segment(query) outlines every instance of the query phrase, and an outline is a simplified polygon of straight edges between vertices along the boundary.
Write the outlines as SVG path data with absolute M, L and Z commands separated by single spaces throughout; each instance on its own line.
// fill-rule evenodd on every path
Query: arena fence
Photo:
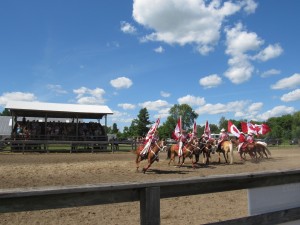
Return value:
M 160 181 L 137 183 L 120 183 L 93 185 L 54 187 L 26 188 L 12 189 L 0 189 L 0 213 L 28 211 L 65 208 L 127 202 L 136 201 L 140 201 L 140 225 L 155 225 L 160 224 L 160 199 L 209 193 L 246 189 L 295 183 L 300 182 L 300 169 L 295 170 L 275 171 L 268 171 L 262 172 L 211 176 L 207 177 Z M 210 223 L 213 224 L 227 224 L 232 225 L 241 224 L 245 225 L 249 224 L 271 225 L 300 219 L 300 207 L 296 208 L 290 208 L 278 211 L 220 222 Z
M 60 152 L 68 152 L 72 153 L 83 152 L 87 152 L 110 151 L 113 153 L 116 151 L 123 150 L 120 148 L 125 147 L 130 150 L 135 149 L 138 143 L 134 141 L 124 141 L 115 140 L 105 141 L 83 140 L 85 141 L 79 140 L 20 140 L 12 140 L 8 139 L 4 141 L 0 141 L 0 151 L 3 151 L 4 147 L 8 145 L 11 152 L 19 152 L 23 153 L 30 152 L 42 152 L 47 153 L 59 151 Z

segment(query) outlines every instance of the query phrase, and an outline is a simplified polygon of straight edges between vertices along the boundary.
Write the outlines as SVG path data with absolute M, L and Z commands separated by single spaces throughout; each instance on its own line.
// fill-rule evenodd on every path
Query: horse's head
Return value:
M 168 148 L 167 147 L 165 139 L 162 139 L 157 142 L 156 143 L 157 146 L 159 151 L 164 151 Z

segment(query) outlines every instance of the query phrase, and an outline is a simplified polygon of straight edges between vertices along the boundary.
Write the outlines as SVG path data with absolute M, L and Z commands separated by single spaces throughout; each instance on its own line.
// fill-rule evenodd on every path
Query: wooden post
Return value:
M 148 187 L 143 189 L 142 188 L 140 195 L 140 219 L 141 225 L 160 225 L 160 187 Z

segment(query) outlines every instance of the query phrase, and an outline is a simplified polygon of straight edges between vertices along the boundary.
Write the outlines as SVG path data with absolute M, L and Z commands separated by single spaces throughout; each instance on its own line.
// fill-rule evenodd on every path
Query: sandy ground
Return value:
M 289 149 L 282 149 L 275 147 L 270 148 L 272 155 L 270 159 L 264 159 L 256 163 L 250 160 L 242 163 L 234 152 L 236 157 L 234 165 L 220 164 L 216 163 L 217 155 L 212 156 L 212 162 L 207 168 L 201 164 L 195 169 L 191 169 L 191 162 L 188 158 L 184 167 L 168 166 L 168 161 L 165 153 L 161 153 L 159 163 L 155 162 L 146 174 L 136 173 L 135 160 L 135 155 L 131 153 L 90 153 L 66 154 L 62 153 L 44 154 L 34 153 L 22 154 L 0 153 L 0 189 L 23 187 L 55 186 L 89 184 L 132 182 L 151 180 L 158 180 L 205 176 L 220 174 L 229 174 L 260 171 L 299 168 L 300 156 L 300 148 L 296 146 Z M 182 224 L 200 224 L 248 216 L 247 190 L 236 191 L 174 198 L 161 200 L 161 225 Z M 96 224 L 115 225 L 133 225 L 140 224 L 139 207 L 139 201 L 130 203 L 125 203 L 85 207 L 15 213 L 8 213 L 0 214 L 0 224 L 50 225 L 92 225 Z M 145 165 L 146 161 L 142 161 L 141 167 Z

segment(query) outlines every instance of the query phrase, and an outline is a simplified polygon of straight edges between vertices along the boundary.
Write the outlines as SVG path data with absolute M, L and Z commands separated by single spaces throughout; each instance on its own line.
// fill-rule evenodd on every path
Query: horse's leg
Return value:
M 241 161 L 242 160 L 246 160 L 243 156 L 243 154 L 246 154 L 241 150 L 240 150 L 239 154 L 240 156 Z
M 208 151 L 206 154 L 206 165 L 210 165 L 209 164 L 210 153 Z
M 137 153 L 136 162 L 136 171 L 137 173 L 139 169 L 139 165 L 141 160 L 141 156 Z
M 155 160 L 155 156 L 152 160 L 152 158 L 150 155 L 148 158 L 148 165 L 143 168 L 143 172 L 145 175 L 145 173 L 150 167 Z
M 220 165 L 221 161 L 221 155 L 220 157 L 221 153 L 219 151 L 218 153 L 218 162 Z
M 205 164 L 206 153 L 203 151 L 202 156 L 203 154 L 203 164 Z
M 227 165 L 228 161 L 224 150 L 223 152 L 222 152 L 226 163 Z

